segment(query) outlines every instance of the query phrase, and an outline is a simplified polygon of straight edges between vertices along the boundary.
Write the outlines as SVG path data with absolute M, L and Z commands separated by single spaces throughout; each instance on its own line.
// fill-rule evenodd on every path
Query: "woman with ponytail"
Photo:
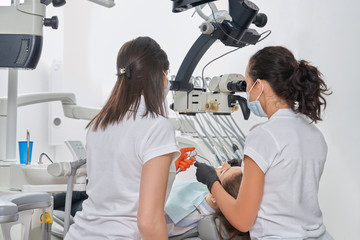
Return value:
M 325 95 L 330 94 L 319 70 L 304 60 L 297 61 L 289 50 L 283 47 L 277 46 L 263 48 L 250 58 L 245 75 L 245 79 L 247 86 L 248 106 L 255 115 L 269 118 L 266 122 L 254 126 L 246 137 L 244 151 L 244 168 L 242 180 L 237 199 L 227 193 L 216 176 L 214 169 L 208 165 L 196 163 L 197 169 L 196 175 L 198 180 L 207 185 L 210 191 L 215 198 L 220 210 L 232 225 L 242 232 L 250 232 L 251 239 L 314 239 L 329 240 L 333 239 L 325 228 L 318 200 L 319 181 L 323 171 L 327 153 L 327 145 L 322 134 L 313 123 L 321 120 L 321 111 L 326 105 Z

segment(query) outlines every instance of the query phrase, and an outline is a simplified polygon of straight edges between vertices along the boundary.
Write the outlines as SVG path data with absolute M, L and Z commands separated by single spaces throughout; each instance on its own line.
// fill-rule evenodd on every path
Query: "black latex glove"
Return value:
M 213 184 L 217 181 L 218 181 L 221 183 L 217 175 L 216 171 L 213 167 L 208 165 L 204 163 L 195 162 L 194 165 L 195 166 L 197 167 L 196 172 L 196 177 L 198 181 L 204 184 L 206 184 L 209 190 L 209 192 L 211 192 L 211 188 Z

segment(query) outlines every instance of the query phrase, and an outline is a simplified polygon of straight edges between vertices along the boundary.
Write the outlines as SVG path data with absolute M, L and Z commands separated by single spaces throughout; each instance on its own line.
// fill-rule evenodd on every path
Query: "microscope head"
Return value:
M 0 22 L 5 24 L 0 25 L 0 68 L 8 68 L 35 69 L 40 58 L 42 48 L 43 36 L 43 26 L 49 26 L 56 30 L 58 26 L 58 21 L 57 17 L 45 18 L 45 7 L 51 3 L 55 6 L 61 6 L 65 4 L 65 0 L 24 0 L 24 2 L 16 5 L 6 6 L 0 6 Z

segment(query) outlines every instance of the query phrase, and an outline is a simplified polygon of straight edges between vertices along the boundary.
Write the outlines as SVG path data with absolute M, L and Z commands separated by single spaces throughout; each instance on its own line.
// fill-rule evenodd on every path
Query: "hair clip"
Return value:
M 299 102 L 298 101 L 294 101 L 294 110 L 298 110 L 299 108 Z
M 130 70 L 131 72 L 130 64 L 125 67 L 120 67 L 118 70 L 118 75 L 120 76 L 124 75 L 128 78 L 130 79 L 131 75 Z

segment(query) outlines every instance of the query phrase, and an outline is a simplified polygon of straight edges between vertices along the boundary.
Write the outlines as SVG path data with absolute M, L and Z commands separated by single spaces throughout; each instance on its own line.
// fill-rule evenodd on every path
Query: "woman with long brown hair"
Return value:
M 71 227 L 65 239 L 167 239 L 167 231 L 164 216 L 164 206 L 168 184 L 172 184 L 169 177 L 169 171 L 174 172 L 176 171 L 172 162 L 178 155 L 178 148 L 173 127 L 166 117 L 166 111 L 164 103 L 165 95 L 164 90 L 169 82 L 166 77 L 169 66 L 167 55 L 154 40 L 148 37 L 139 37 L 124 44 L 118 53 L 116 67 L 118 73 L 116 83 L 108 100 L 102 109 L 88 125 L 87 142 L 87 168 L 88 180 L 87 189 L 88 199 L 84 201 L 82 211 L 77 213 L 74 219 L 75 223 Z

